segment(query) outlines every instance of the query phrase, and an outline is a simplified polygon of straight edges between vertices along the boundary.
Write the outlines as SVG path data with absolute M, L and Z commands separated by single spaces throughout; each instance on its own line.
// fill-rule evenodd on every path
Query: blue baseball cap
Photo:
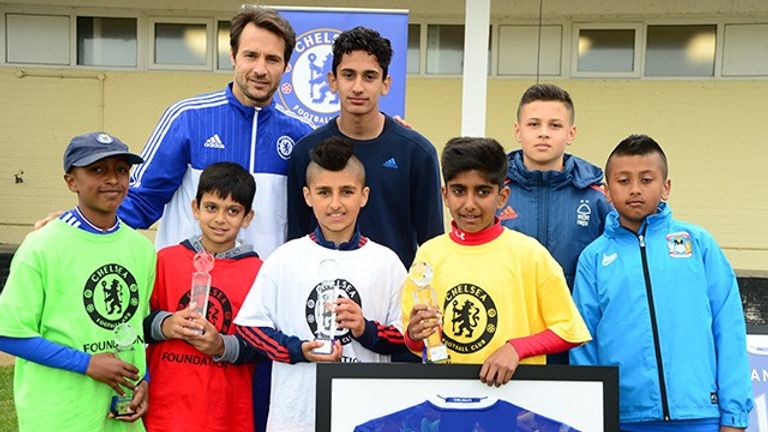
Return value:
M 105 158 L 115 156 L 124 156 L 132 164 L 139 164 L 144 162 L 140 156 L 130 152 L 128 146 L 118 139 L 118 138 L 104 132 L 95 132 L 76 136 L 71 140 L 64 153 L 63 160 L 63 164 L 65 172 L 69 172 L 72 167 L 83 167 Z

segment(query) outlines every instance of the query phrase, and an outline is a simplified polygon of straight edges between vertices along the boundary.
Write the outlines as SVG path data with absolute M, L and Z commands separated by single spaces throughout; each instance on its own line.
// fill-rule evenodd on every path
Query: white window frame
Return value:
M 571 43 L 570 76 L 573 78 L 640 78 L 644 70 L 645 29 L 643 23 L 631 22 L 601 23 L 591 22 L 578 22 L 573 24 L 571 35 Z M 579 34 L 581 30 L 634 30 L 635 34 L 634 47 L 633 70 L 625 72 L 619 71 L 578 71 L 578 48 Z
M 492 40 L 492 44 L 493 73 L 490 77 L 501 79 L 522 79 L 535 78 L 536 74 L 499 74 L 499 63 L 501 58 L 500 47 L 501 38 L 500 35 L 502 26 L 508 26 L 517 27 L 521 26 L 532 27 L 539 27 L 539 22 L 505 22 L 499 21 L 494 24 L 494 36 Z M 569 57 L 568 40 L 568 36 L 570 33 L 570 28 L 567 23 L 560 21 L 542 21 L 541 27 L 561 27 L 559 61 L 560 66 L 557 75 L 541 74 L 538 76 L 546 80 L 561 79 L 565 77 Z
M 716 73 L 719 73 L 721 78 L 726 79 L 740 80 L 741 79 L 764 79 L 768 78 L 768 73 L 764 74 L 740 75 L 723 75 L 723 69 L 725 65 L 725 27 L 728 25 L 763 25 L 768 26 L 768 19 L 762 19 L 764 20 L 759 20 L 747 22 L 735 22 L 730 20 L 720 24 L 722 27 L 722 31 L 718 31 L 718 46 L 722 47 L 717 54 L 716 65 Z
M 219 68 L 218 61 L 218 40 L 219 22 L 223 21 L 230 22 L 232 17 L 214 16 L 213 42 L 216 46 L 214 48 L 213 69 L 215 73 L 222 73 L 231 74 L 233 71 L 233 69 L 223 69 Z M 231 52 L 231 48 L 229 48 L 229 44 L 227 44 L 228 52 Z
M 72 30 L 74 27 L 72 14 L 63 12 L 57 9 L 51 10 L 41 10 L 37 9 L 27 10 L 17 10 L 9 9 L 7 10 L 1 10 L 1 17 L 3 28 L 2 39 L 3 51 L 2 64 L 10 66 L 14 66 L 21 67 L 25 66 L 34 67 L 42 67 L 59 68 L 72 66 L 72 59 L 73 55 L 72 48 L 73 39 Z M 68 21 L 69 32 L 68 37 L 69 56 L 68 63 L 53 63 L 9 62 L 7 58 L 7 47 L 8 41 L 6 33 L 7 29 L 7 20 L 8 15 L 38 16 L 45 17 L 66 17 Z
M 146 33 L 142 27 L 143 20 L 140 14 L 126 10 L 107 11 L 101 10 L 91 10 L 85 9 L 73 14 L 70 23 L 70 40 L 71 66 L 76 69 L 88 69 L 128 71 L 129 70 L 140 70 L 144 69 L 145 59 L 142 55 L 142 51 L 141 47 L 144 42 L 143 37 Z M 99 18 L 132 19 L 136 20 L 136 66 L 98 65 L 79 65 L 77 62 L 77 44 L 78 40 L 77 27 L 77 17 Z
M 168 17 L 170 16 L 149 16 L 147 22 L 148 29 L 147 52 L 147 65 L 149 70 L 201 71 L 213 71 L 215 68 L 214 55 L 217 55 L 218 50 L 217 37 L 214 33 L 215 24 L 213 16 L 206 18 Z M 206 25 L 206 52 L 205 56 L 206 62 L 204 65 L 192 65 L 155 63 L 155 28 L 156 24 L 181 24 Z
M 710 20 L 665 20 L 656 19 L 646 21 L 643 27 L 644 40 L 642 48 L 643 68 L 641 72 L 641 80 L 665 81 L 674 80 L 696 81 L 720 79 L 725 78 L 721 76 L 722 62 L 724 20 L 718 18 Z M 645 61 L 647 53 L 647 32 L 649 26 L 697 26 L 715 26 L 716 36 L 715 43 L 714 68 L 712 76 L 690 75 L 662 76 L 645 76 Z
M 65 68 L 88 70 L 107 70 L 128 71 L 145 70 L 145 52 L 142 48 L 146 32 L 144 17 L 137 10 L 121 9 L 109 9 L 79 8 L 75 11 L 71 8 L 67 8 L 52 6 L 26 5 L 6 5 L 0 5 L 0 66 L 18 67 Z M 7 29 L 5 24 L 7 14 L 62 16 L 69 16 L 69 44 L 70 56 L 68 64 L 13 63 L 7 62 L 6 57 L 6 48 L 7 42 L 6 33 Z M 137 46 L 137 63 L 135 67 L 127 66 L 115 66 L 107 65 L 101 66 L 77 64 L 77 17 L 112 18 L 128 18 L 135 19 L 137 24 L 137 32 L 136 36 Z

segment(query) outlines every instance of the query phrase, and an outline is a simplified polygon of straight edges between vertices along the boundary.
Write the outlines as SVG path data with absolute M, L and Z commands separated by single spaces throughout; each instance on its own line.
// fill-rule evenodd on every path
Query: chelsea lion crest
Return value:
M 332 92 L 327 81 L 327 74 L 332 71 L 333 56 L 332 51 L 332 44 L 341 31 L 336 29 L 322 28 L 309 31 L 297 36 L 294 59 L 287 67 L 278 94 L 280 101 L 285 108 L 316 125 L 322 125 L 327 123 L 339 112 L 339 105 L 338 94 Z

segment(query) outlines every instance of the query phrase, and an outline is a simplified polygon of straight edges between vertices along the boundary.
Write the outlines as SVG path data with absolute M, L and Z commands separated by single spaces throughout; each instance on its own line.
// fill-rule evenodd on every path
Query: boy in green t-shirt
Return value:
M 14 256 L 7 282 L 0 298 L 0 350 L 17 356 L 14 380 L 15 401 L 20 431 L 112 431 L 145 429 L 139 419 L 147 409 L 147 382 L 140 378 L 146 373 L 142 321 L 148 313 L 148 303 L 154 276 L 155 251 L 148 239 L 121 223 L 115 213 L 127 192 L 130 166 L 143 161 L 116 138 L 102 132 L 73 137 L 64 154 L 64 179 L 69 189 L 78 195 L 78 205 L 41 229 L 29 234 Z M 125 400 L 125 409 L 117 410 L 115 401 Z

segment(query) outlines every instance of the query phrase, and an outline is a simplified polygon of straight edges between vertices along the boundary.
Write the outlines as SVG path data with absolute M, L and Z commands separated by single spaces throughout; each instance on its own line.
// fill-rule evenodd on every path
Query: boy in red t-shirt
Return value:
M 151 376 L 150 395 L 151 405 L 144 420 L 148 430 L 224 431 L 253 431 L 252 388 L 253 362 L 258 355 L 235 336 L 232 321 L 237 314 L 254 280 L 262 262 L 250 246 L 237 244 L 238 232 L 250 223 L 253 217 L 251 206 L 255 192 L 254 178 L 238 164 L 224 162 L 211 165 L 201 174 L 196 198 L 192 202 L 192 210 L 203 234 L 159 251 L 155 286 L 150 302 L 152 312 L 144 323 L 149 346 L 147 358 Z M 206 318 L 195 312 L 189 298 L 193 272 L 198 271 L 192 261 L 204 251 L 213 256 L 213 267 L 209 271 L 211 283 Z

